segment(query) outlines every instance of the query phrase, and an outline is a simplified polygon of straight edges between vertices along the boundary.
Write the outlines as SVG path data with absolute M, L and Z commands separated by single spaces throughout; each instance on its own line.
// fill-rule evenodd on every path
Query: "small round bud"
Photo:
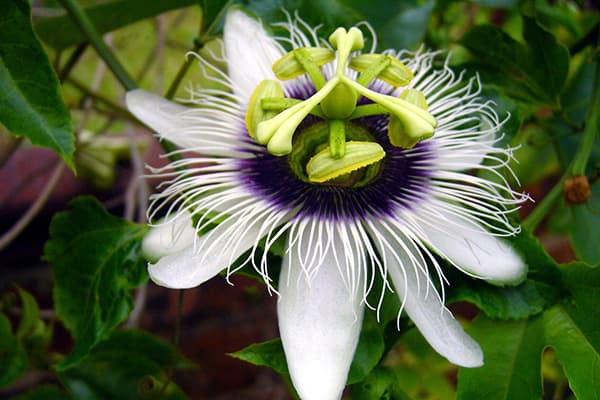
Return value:
M 573 205 L 585 204 L 588 200 L 591 195 L 591 191 L 589 181 L 586 175 L 582 175 L 567 178 L 564 184 L 563 189 L 567 203 Z

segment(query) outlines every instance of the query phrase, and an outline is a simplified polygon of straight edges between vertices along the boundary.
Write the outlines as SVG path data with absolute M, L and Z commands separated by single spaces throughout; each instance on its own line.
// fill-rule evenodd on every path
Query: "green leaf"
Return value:
M 600 312 L 600 267 L 590 267 L 582 263 L 572 263 L 561 267 L 562 277 L 564 284 L 572 294 L 572 301 L 548 310 L 544 315 L 545 321 L 547 343 L 556 349 L 556 356 L 563 366 L 571 388 L 578 399 L 600 399 Z
M 106 399 L 125 400 L 143 398 L 156 398 L 167 380 L 167 369 L 174 367 L 189 367 L 190 365 L 171 345 L 143 331 L 116 331 L 105 341 L 96 346 L 90 353 L 88 358 L 75 367 L 59 373 L 59 378 L 77 399 Z M 175 384 L 170 383 L 161 399 L 185 399 L 184 395 Z
M 435 351 L 416 327 L 402 329 L 402 335 L 396 346 L 386 358 L 386 364 L 393 360 L 394 371 L 400 386 L 407 395 L 415 399 L 433 399 L 446 400 L 455 399 L 456 394 L 455 387 L 448 377 L 455 376 L 457 368 Z
M 199 0 L 155 0 L 151 1 L 141 0 L 113 0 L 115 1 L 104 2 L 85 8 L 86 14 L 100 35 L 107 33 L 140 20 L 152 17 L 171 10 L 198 4 Z M 57 50 L 61 50 L 73 45 L 84 43 L 87 39 L 70 17 L 66 15 L 51 17 L 41 19 L 35 26 L 36 32 L 45 43 Z
M 596 66 L 596 62 L 589 62 L 593 57 L 585 57 L 570 80 L 562 96 L 561 102 L 564 110 L 570 120 L 574 123 L 579 125 L 583 124 L 587 112 L 590 105 L 594 85 Z
M 600 267 L 591 268 L 581 262 L 560 266 L 561 284 L 571 293 L 564 303 L 557 304 L 538 315 L 525 320 L 513 321 L 493 321 L 482 315 L 473 322 L 469 333 L 480 343 L 484 351 L 485 365 L 478 369 L 461 369 L 459 373 L 458 400 L 485 398 L 489 400 L 512 399 L 533 399 L 541 397 L 540 374 L 541 354 L 544 348 L 549 346 L 554 348 L 556 356 L 562 365 L 572 390 L 578 399 L 599 399 L 600 389 L 600 309 L 596 306 L 600 300 Z
M 423 2 L 416 1 L 390 2 L 386 0 L 373 0 L 368 2 L 357 0 L 271 0 L 254 1 L 244 0 L 240 2 L 267 23 L 282 22 L 286 18 L 281 9 L 295 11 L 311 26 L 321 26 L 319 30 L 320 35 L 326 37 L 338 27 L 343 26 L 349 27 L 361 21 L 368 21 L 370 25 L 378 34 L 378 49 L 393 48 L 400 49 L 404 48 L 413 49 L 417 47 L 425 34 L 435 1 L 431 0 Z M 371 39 L 369 33 L 363 28 L 367 42 Z
M 71 118 L 62 98 L 57 79 L 48 59 L 34 33 L 31 24 L 31 12 L 28 0 L 3 0 L 0 4 L 0 122 L 16 136 L 25 136 L 35 145 L 51 148 L 56 151 L 69 166 L 73 169 L 74 136 Z
M 523 28 L 523 36 L 526 42 L 522 44 L 500 29 L 490 25 L 480 25 L 473 28 L 464 36 L 461 42 L 476 58 L 475 69 L 479 70 L 484 83 L 498 88 L 518 100 L 529 103 L 547 105 L 558 108 L 560 104 L 559 95 L 564 85 L 567 76 L 569 64 L 569 57 L 567 49 L 556 41 L 553 35 L 543 29 L 532 19 L 524 17 Z
M 459 301 L 468 301 L 478 306 L 487 316 L 504 320 L 524 318 L 540 313 L 547 307 L 552 305 L 557 299 L 557 291 L 553 286 L 540 282 L 529 279 L 518 286 L 501 288 L 489 285 L 484 282 L 473 280 L 466 284 L 458 285 L 449 291 L 448 302 L 453 303 Z
M 600 354 L 598 326 L 600 321 L 597 317 L 589 319 L 597 326 L 593 327 L 585 326 L 591 324 L 585 324 L 575 308 L 557 306 L 544 313 L 547 341 L 555 349 L 557 358 L 563 366 L 571 388 L 578 399 L 598 399 L 600 395 Z M 596 300 L 600 299 L 596 295 Z
M 534 19 L 524 17 L 523 30 L 523 36 L 527 45 L 531 62 L 530 71 L 532 78 L 556 101 L 564 86 L 568 74 L 569 66 L 569 54 L 567 48 L 558 42 L 554 36 L 549 32 L 541 28 Z
M 544 343 L 543 336 L 544 332 L 541 318 L 536 318 L 532 322 L 528 320 L 510 321 L 494 321 L 479 315 L 470 326 L 469 333 L 479 343 L 484 351 L 484 366 L 479 368 L 460 368 L 457 395 L 457 400 L 478 400 L 482 399 L 495 400 L 530 399 L 540 399 L 542 394 L 540 364 Z
M 361 381 L 367 377 L 371 371 L 378 363 L 381 359 L 385 348 L 383 336 L 383 325 L 379 325 L 372 313 L 367 312 L 365 318 L 356 350 L 353 361 L 350 368 L 347 383 L 352 384 Z M 251 345 L 237 352 L 229 354 L 233 357 L 250 363 L 254 365 L 270 367 L 279 373 L 285 375 L 289 374 L 281 339 L 276 339 Z
M 414 49 L 418 47 L 422 41 L 428 26 L 428 23 L 436 1 L 430 0 L 420 4 L 405 7 L 386 21 L 382 26 L 375 27 L 380 41 L 379 48 Z M 397 4 L 404 4 L 401 1 Z M 383 10 L 387 9 L 384 6 Z
M 600 180 L 591 185 L 591 190 L 592 194 L 587 204 L 579 205 L 567 206 L 570 211 L 571 216 L 571 220 L 568 226 L 569 239 L 577 258 L 590 264 L 596 264 L 600 263 L 600 247 L 597 240 L 592 239 L 600 237 L 600 215 L 597 210 L 600 210 Z
M 409 397 L 400 389 L 400 385 L 394 372 L 391 368 L 385 367 L 376 367 L 363 382 L 352 386 L 352 400 L 409 400 Z
M 370 310 L 366 310 L 358 344 L 354 356 L 349 372 L 348 377 L 347 384 L 353 384 L 364 380 L 378 364 L 382 358 L 384 353 L 385 347 L 384 339 L 383 335 L 384 325 L 378 323 L 374 314 Z
M 556 264 L 543 248 L 537 239 L 528 232 L 524 231 L 511 240 L 514 247 L 521 254 L 529 268 L 528 279 L 516 287 L 500 287 L 491 285 L 483 281 L 465 277 L 450 270 L 449 277 L 452 283 L 447 290 L 448 302 L 467 301 L 477 305 L 488 317 L 502 319 L 518 319 L 537 314 L 556 303 L 562 294 L 560 282 L 560 274 Z
M 57 313 L 76 341 L 74 351 L 57 368 L 64 369 L 82 360 L 94 346 L 107 337 L 116 326 L 125 320 L 134 306 L 130 291 L 147 280 L 146 263 L 141 255 L 141 243 L 147 227 L 134 224 L 108 214 L 94 197 L 81 197 L 72 201 L 70 210 L 56 214 L 50 225 L 50 238 L 45 249 L 45 254 L 52 267 L 54 278 L 54 300 Z
M 7 386 L 14 382 L 27 368 L 28 362 L 27 355 L 15 336 L 13 336 L 10 322 L 6 316 L 0 313 L 0 388 Z
M 480 5 L 485 6 L 497 8 L 508 9 L 513 9 L 517 7 L 519 2 L 518 0 L 475 0 L 474 2 Z
M 68 399 L 72 398 L 71 396 L 58 387 L 53 385 L 41 385 L 27 392 L 15 397 L 12 397 L 11 400 L 47 400 Z
M 39 308 L 36 301 L 31 294 L 20 288 L 18 290 L 21 300 L 22 316 L 17 330 L 16 335 L 19 340 L 30 335 L 35 332 L 41 321 L 40 316 Z
M 279 338 L 259 343 L 253 344 L 239 351 L 228 354 L 237 359 L 256 365 L 269 367 L 281 374 L 289 374 L 281 340 Z
M 220 31 L 220 29 L 214 29 L 222 26 L 223 19 L 219 18 L 224 9 L 230 5 L 235 2 L 232 0 L 201 0 L 204 22 L 204 26 L 208 34 L 214 34 Z M 212 27 L 210 31 L 207 30 Z

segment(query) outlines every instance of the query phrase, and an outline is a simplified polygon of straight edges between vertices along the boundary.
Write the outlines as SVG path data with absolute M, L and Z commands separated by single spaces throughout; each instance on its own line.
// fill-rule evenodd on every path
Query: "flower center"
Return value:
M 352 57 L 352 53 L 362 49 L 364 45 L 363 34 L 356 28 L 349 29 L 339 28 L 328 38 L 334 50 L 318 47 L 296 48 L 282 57 L 273 64 L 273 71 L 279 80 L 293 79 L 305 74 L 315 85 L 316 93 L 303 101 L 286 97 L 279 81 L 265 80 L 258 85 L 251 97 L 246 117 L 246 124 L 249 135 L 259 143 L 266 146 L 268 152 L 275 156 L 290 155 L 290 165 L 299 178 L 312 183 L 347 184 L 364 184 L 365 177 L 376 176 L 378 169 L 377 165 L 386 155 L 383 147 L 367 134 L 358 133 L 361 129 L 351 121 L 361 118 L 380 115 L 389 116 L 388 135 L 391 145 L 403 148 L 410 148 L 434 134 L 436 120 L 428 111 L 424 94 L 415 89 L 406 89 L 397 97 L 376 92 L 367 87 L 375 79 L 381 79 L 395 88 L 407 85 L 413 77 L 412 71 L 397 59 L 384 54 L 359 54 Z M 336 64 L 335 74 L 327 81 L 320 66 L 335 60 Z M 299 125 L 310 115 L 322 121 L 306 129 L 298 130 Z M 356 80 L 349 78 L 346 73 L 347 67 L 361 73 Z M 370 100 L 370 104 L 357 105 L 360 97 Z
M 338 174 L 336 169 L 335 176 L 329 178 L 327 169 L 318 170 L 324 163 L 319 164 L 319 157 L 327 157 L 329 153 L 329 127 L 326 121 L 319 121 L 311 125 L 298 129 L 293 141 L 292 152 L 287 156 L 290 168 L 298 178 L 307 183 L 325 183 L 329 185 L 348 187 L 360 187 L 366 185 L 379 175 L 382 156 L 372 162 L 368 160 L 361 166 L 355 167 L 353 163 L 346 171 Z M 351 122 L 344 122 L 345 137 L 350 140 L 346 143 L 347 150 L 346 157 L 336 164 L 340 166 L 344 164 L 344 160 L 352 160 L 352 153 L 360 150 L 363 146 L 356 148 L 354 143 L 368 143 L 379 146 L 373 136 L 363 127 Z

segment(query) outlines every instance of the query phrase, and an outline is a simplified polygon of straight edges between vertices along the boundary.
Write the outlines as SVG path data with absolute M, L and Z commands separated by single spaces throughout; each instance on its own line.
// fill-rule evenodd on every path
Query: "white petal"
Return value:
M 475 276 L 495 284 L 518 284 L 526 277 L 527 267 L 521 257 L 507 244 L 499 238 L 488 232 L 477 223 L 464 220 L 442 210 L 437 210 L 441 218 L 434 224 L 430 225 L 422 224 L 422 228 L 430 245 L 435 251 L 449 259 L 461 269 Z
M 134 116 L 157 133 L 161 139 L 166 139 L 183 148 L 199 152 L 203 152 L 216 156 L 232 156 L 235 146 L 238 145 L 239 119 L 233 114 L 238 112 L 238 106 L 233 104 L 228 107 L 232 108 L 228 113 L 224 109 L 210 108 L 196 108 L 186 107 L 167 100 L 161 96 L 137 89 L 126 93 L 126 103 L 128 108 Z
M 189 288 L 197 286 L 212 278 L 227 267 L 255 243 L 262 220 L 243 230 L 233 238 L 231 234 L 233 228 L 236 223 L 233 218 L 229 218 L 203 236 L 180 252 L 163 257 L 155 264 L 149 266 L 150 278 L 159 285 L 171 288 Z
M 238 9 L 233 9 L 228 12 L 225 23 L 224 32 L 225 53 L 228 65 L 228 73 L 236 94 L 248 101 L 258 84 L 265 79 L 276 79 L 271 68 L 273 63 L 285 53 L 281 48 L 265 31 L 260 22 L 250 17 Z
M 308 284 L 306 275 L 295 257 L 299 249 L 292 247 L 284 257 L 279 286 L 280 298 L 278 304 L 278 316 L 280 332 L 292 381 L 302 400 L 335 400 L 341 397 L 359 337 L 363 316 L 362 293 L 350 293 L 344 285 L 332 249 L 328 250 L 322 260 L 317 273 Z M 339 257 L 345 257 L 341 247 L 335 251 Z
M 197 233 L 193 227 L 191 214 L 186 211 L 174 217 L 161 222 L 156 226 L 151 228 L 147 235 L 144 238 L 142 245 L 142 252 L 148 259 L 157 260 L 164 256 L 182 251 L 192 244 Z
M 444 305 L 430 279 L 423 270 L 424 266 L 419 264 L 421 257 L 416 254 L 412 257 L 406 252 L 413 247 L 403 235 L 398 234 L 397 238 L 403 239 L 407 241 L 403 246 L 388 232 L 380 229 L 378 234 L 386 239 L 392 247 L 376 243 L 383 257 L 397 293 L 407 314 L 432 347 L 440 354 L 456 365 L 467 367 L 477 367 L 483 365 L 483 354 L 480 347 L 465 331 Z
M 126 93 L 126 105 L 130 112 L 143 123 L 155 131 L 162 137 L 168 137 L 171 133 L 175 132 L 182 127 L 181 121 L 179 115 L 188 109 L 183 106 L 170 101 L 158 95 L 147 92 L 141 89 L 136 89 Z

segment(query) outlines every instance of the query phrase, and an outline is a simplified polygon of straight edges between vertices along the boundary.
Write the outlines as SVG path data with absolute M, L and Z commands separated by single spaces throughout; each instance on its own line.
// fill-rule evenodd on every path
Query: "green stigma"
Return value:
M 319 143 L 310 147 L 316 152 L 307 159 L 303 157 L 302 178 L 315 183 L 332 183 L 359 170 L 379 162 L 386 156 L 383 148 L 373 140 L 347 140 L 347 132 L 357 126 L 353 120 L 368 116 L 389 115 L 388 136 L 393 146 L 411 148 L 420 141 L 433 136 L 437 121 L 427 110 L 427 104 L 423 93 L 414 89 L 406 89 L 397 97 L 379 93 L 367 88 L 374 79 L 382 80 L 394 87 L 407 86 L 413 78 L 413 72 L 398 59 L 384 54 L 352 54 L 364 48 L 364 37 L 360 30 L 355 27 L 348 29 L 338 28 L 328 38 L 333 49 L 317 47 L 296 48 L 276 61 L 272 67 L 276 77 L 281 80 L 289 80 L 305 75 L 315 84 L 316 93 L 306 100 L 286 98 L 281 83 L 271 80 L 264 80 L 258 85 L 250 99 L 245 121 L 249 133 L 258 143 L 266 146 L 268 152 L 277 156 L 288 156 L 294 152 L 294 138 L 300 124 L 310 114 L 326 123 L 319 128 Z M 336 64 L 335 74 L 328 79 L 323 75 L 322 66 L 335 60 Z M 346 67 L 360 73 L 355 81 L 346 75 Z M 372 100 L 372 104 L 358 105 L 358 100 L 362 97 Z M 323 138 L 323 128 L 327 134 L 327 138 Z

